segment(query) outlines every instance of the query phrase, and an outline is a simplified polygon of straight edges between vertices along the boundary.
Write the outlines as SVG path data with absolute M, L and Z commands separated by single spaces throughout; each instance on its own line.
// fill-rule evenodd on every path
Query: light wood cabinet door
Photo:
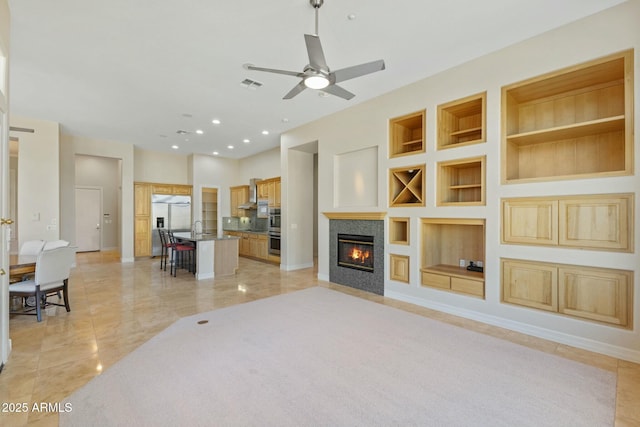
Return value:
M 151 220 L 149 216 L 136 216 L 134 223 L 134 256 L 151 256 L 151 228 L 150 226 Z
M 558 268 L 559 280 L 559 312 L 565 314 L 606 323 L 622 326 L 630 326 L 632 295 L 631 291 L 632 283 L 632 272 L 618 270 L 584 267 L 564 266 Z
M 172 185 L 170 184 L 153 184 L 152 187 L 152 193 L 155 194 L 162 194 L 169 195 L 173 194 L 172 191 Z
M 452 291 L 480 297 L 484 299 L 484 281 L 474 280 L 457 277 L 451 277 L 450 287 Z
M 150 215 L 151 194 L 151 190 L 150 185 L 141 183 L 136 183 L 134 186 L 135 212 L 135 216 L 144 215 Z
M 269 198 L 268 187 L 268 182 L 267 182 L 262 181 L 257 183 L 256 188 L 257 186 L 257 195 L 258 199 L 267 199 Z
M 553 200 L 530 198 L 524 198 L 522 199 L 505 199 L 502 201 L 503 219 L 503 232 L 502 239 L 504 243 L 551 245 L 558 245 L 558 202 Z
M 426 272 L 421 272 L 421 285 L 426 286 L 433 287 L 443 289 L 450 289 L 450 276 L 437 274 Z
M 188 185 L 172 185 L 172 194 L 177 195 L 191 195 L 192 193 L 192 186 Z
M 275 182 L 274 189 L 274 206 L 276 207 L 280 207 L 281 205 L 281 181 L 279 177 Z
M 409 256 L 393 254 L 390 254 L 390 279 L 406 283 L 409 283 L 410 276 L 409 263 Z
M 630 221 L 633 216 L 632 210 L 633 204 L 633 194 L 609 195 L 589 196 L 580 198 L 560 199 L 559 204 L 559 245 L 573 247 L 632 251 L 632 240 L 630 230 Z
M 257 240 L 257 257 L 263 259 L 268 259 L 268 238 L 269 237 L 260 235 Z
M 558 282 L 557 267 L 552 264 L 548 264 L 502 259 L 502 301 L 510 303 L 555 312 L 558 310 Z

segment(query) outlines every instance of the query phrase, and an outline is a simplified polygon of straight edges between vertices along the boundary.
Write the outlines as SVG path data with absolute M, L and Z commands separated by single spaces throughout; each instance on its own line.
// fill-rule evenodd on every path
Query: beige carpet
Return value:
M 381 426 L 613 426 L 616 377 L 612 373 L 331 290 L 316 287 L 181 319 L 67 398 L 73 411 L 60 414 L 60 426 Z

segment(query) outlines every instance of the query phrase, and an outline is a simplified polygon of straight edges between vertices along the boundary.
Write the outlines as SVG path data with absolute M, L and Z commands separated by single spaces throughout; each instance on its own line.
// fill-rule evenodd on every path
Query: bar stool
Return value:
M 161 258 L 160 269 L 166 270 L 167 261 L 169 253 L 169 250 L 172 246 L 168 239 L 167 230 L 163 229 L 157 229 L 160 237 L 161 247 Z
M 168 231 L 169 241 L 172 249 L 170 273 L 175 277 L 177 273 L 178 261 L 183 269 L 185 265 L 185 256 L 187 259 L 187 267 L 190 272 L 195 273 L 195 246 L 183 244 L 177 241 L 172 231 Z

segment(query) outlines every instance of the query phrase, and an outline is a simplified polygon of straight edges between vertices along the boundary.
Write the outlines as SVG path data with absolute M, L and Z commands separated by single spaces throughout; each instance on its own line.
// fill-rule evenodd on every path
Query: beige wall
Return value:
M 640 1 L 626 3 L 409 85 L 385 95 L 288 132 L 282 136 L 283 182 L 287 188 L 282 200 L 287 213 L 283 246 L 287 263 L 296 264 L 290 254 L 308 250 L 300 227 L 303 207 L 295 201 L 306 189 L 295 187 L 302 171 L 290 168 L 294 163 L 293 148 L 318 140 L 318 277 L 329 279 L 329 222 L 321 213 L 325 211 L 350 210 L 334 208 L 334 156 L 375 145 L 379 147 L 379 167 L 377 183 L 370 183 L 369 190 L 378 194 L 378 205 L 371 210 L 388 211 L 388 215 L 411 217 L 411 245 L 402 247 L 386 244 L 385 251 L 409 256 L 411 264 L 410 285 L 388 280 L 388 255 L 385 261 L 385 293 L 389 296 L 516 330 L 631 360 L 640 361 L 640 259 L 637 249 L 635 254 L 612 254 L 595 251 L 582 251 L 525 246 L 501 245 L 500 240 L 500 198 L 524 195 L 592 194 L 614 192 L 636 192 L 636 204 L 640 201 L 640 180 L 637 173 L 632 176 L 507 185 L 500 185 L 500 100 L 501 86 L 629 48 L 635 48 L 635 99 L 637 112 L 640 83 L 639 63 L 640 47 L 640 27 L 636 24 L 640 13 Z M 635 271 L 635 316 L 633 332 L 500 303 L 500 256 L 571 264 L 592 265 Z M 485 263 L 486 299 L 482 300 L 421 287 L 419 276 L 420 255 L 419 222 L 420 217 L 453 217 L 486 218 L 486 259 Z M 444 150 L 435 150 L 437 105 L 487 90 L 487 143 Z M 435 172 L 437 162 L 481 155 L 487 155 L 487 206 L 435 207 Z M 427 153 L 389 159 L 387 145 L 387 119 L 427 108 Z M 426 208 L 389 208 L 387 202 L 388 168 L 426 163 Z M 635 242 L 640 242 L 640 225 L 636 214 Z M 640 156 L 636 148 L 634 169 L 639 172 Z M 290 229 L 295 222 L 299 228 Z
M 96 156 L 120 160 L 121 187 L 120 217 L 121 221 L 120 234 L 120 244 L 121 258 L 123 262 L 130 262 L 134 260 L 133 253 L 133 183 L 134 151 L 132 145 L 109 141 L 66 135 L 62 135 L 60 147 L 60 179 L 61 227 L 61 238 L 75 243 L 75 181 L 76 155 Z
M 182 184 L 186 185 L 192 183 L 189 171 L 189 158 L 185 155 L 145 150 L 134 147 L 134 181 L 141 182 L 167 183 L 174 184 Z
M 24 241 L 37 239 L 48 240 L 56 240 L 60 238 L 60 224 L 61 214 L 60 210 L 59 153 L 59 127 L 58 123 L 15 116 L 11 116 L 10 121 L 11 126 L 34 129 L 34 133 L 22 132 L 10 132 L 19 139 L 17 192 L 18 220 L 18 228 L 17 233 L 20 247 Z
M 277 147 L 258 154 L 239 160 L 239 181 L 237 185 L 247 184 L 251 178 L 257 178 L 264 179 L 281 176 L 280 151 L 279 147 Z

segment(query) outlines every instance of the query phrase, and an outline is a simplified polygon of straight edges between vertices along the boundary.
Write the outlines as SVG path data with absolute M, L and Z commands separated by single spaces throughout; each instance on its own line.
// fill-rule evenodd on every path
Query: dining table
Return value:
M 9 268 L 10 282 L 16 282 L 22 280 L 23 275 L 34 273 L 36 268 L 37 255 L 26 255 L 10 254 L 10 264 Z

